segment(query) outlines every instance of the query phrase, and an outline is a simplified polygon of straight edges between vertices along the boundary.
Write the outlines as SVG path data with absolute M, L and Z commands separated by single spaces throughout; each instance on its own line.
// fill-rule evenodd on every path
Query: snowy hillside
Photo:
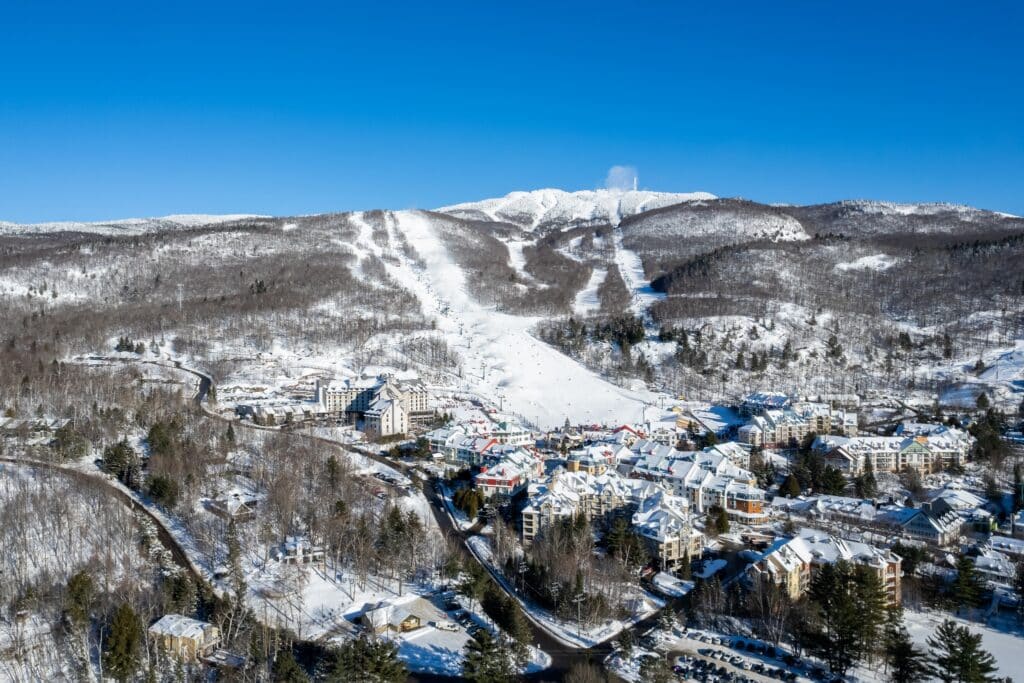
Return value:
M 67 338 L 67 352 L 90 353 L 123 334 L 148 343 L 171 338 L 198 363 L 239 384 L 284 381 L 315 371 L 347 376 L 380 366 L 417 371 L 434 386 L 478 394 L 539 425 L 638 418 L 660 394 L 709 398 L 767 388 L 830 392 L 914 389 L 969 403 L 985 387 L 1000 404 L 1014 406 L 1024 388 L 1016 368 L 1024 321 L 1024 220 L 968 207 L 855 201 L 813 206 L 768 205 L 698 193 L 540 190 L 426 211 L 376 211 L 281 218 L 195 215 L 92 223 L 0 224 L 7 251 L 0 255 L 0 307 L 11 328 L 33 321 L 38 339 Z M 978 358 L 995 370 L 970 377 Z M 47 234 L 47 242 L 22 238 Z M 83 332 L 65 338 L 69 326 Z
M 133 218 L 108 221 L 90 222 L 65 221 L 30 224 L 22 224 L 0 221 L 0 234 L 35 234 L 65 232 L 82 232 L 115 235 L 126 235 L 139 234 L 184 228 L 215 225 L 251 218 L 260 217 L 252 214 L 232 214 L 216 215 L 194 214 L 182 214 L 153 218 Z
M 527 192 L 514 192 L 502 197 L 444 207 L 438 210 L 455 216 L 512 223 L 530 230 L 547 226 L 568 227 L 577 224 L 601 222 L 616 225 L 625 217 L 651 210 L 684 202 L 714 199 L 714 195 L 705 192 L 677 193 L 638 191 L 601 190 L 568 192 L 556 189 L 543 189 Z
M 628 390 L 615 386 L 537 339 L 529 332 L 538 319 L 497 312 L 480 305 L 467 286 L 465 275 L 445 248 L 428 216 L 419 212 L 398 212 L 389 221 L 416 250 L 423 263 L 422 268 L 407 259 L 400 259 L 397 265 L 388 265 L 392 276 L 407 286 L 422 302 L 426 316 L 437 321 L 437 327 L 445 336 L 450 346 L 459 350 L 464 362 L 464 388 L 494 400 L 500 398 L 504 405 L 527 420 L 544 428 L 555 428 L 567 418 L 580 422 L 611 422 L 617 420 L 638 420 L 642 417 L 644 404 L 655 401 L 655 395 L 645 390 Z

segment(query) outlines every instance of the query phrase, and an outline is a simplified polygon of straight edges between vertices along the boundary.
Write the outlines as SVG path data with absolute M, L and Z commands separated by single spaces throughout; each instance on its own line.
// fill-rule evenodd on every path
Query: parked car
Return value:
M 451 621 L 443 621 L 436 621 L 430 622 L 430 625 L 439 630 L 454 632 L 459 632 L 459 625 Z

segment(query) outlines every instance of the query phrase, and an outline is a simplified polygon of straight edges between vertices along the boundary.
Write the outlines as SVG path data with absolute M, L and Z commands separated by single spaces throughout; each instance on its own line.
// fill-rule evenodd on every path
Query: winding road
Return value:
M 94 361 L 142 363 L 178 370 L 192 375 L 197 379 L 196 390 L 193 399 L 198 409 L 209 418 L 232 424 L 236 428 L 275 432 L 297 438 L 310 440 L 357 454 L 408 475 L 409 465 L 392 460 L 372 451 L 300 431 L 292 431 L 269 428 L 225 417 L 207 408 L 206 400 L 213 385 L 212 378 L 204 372 L 184 365 L 179 361 L 163 361 L 101 356 L 92 356 L 89 360 Z M 559 680 L 577 663 L 600 663 L 612 650 L 611 639 L 590 648 L 574 647 L 558 640 L 545 629 L 528 619 L 532 641 L 552 658 L 551 666 L 542 671 L 524 676 L 525 680 Z M 161 519 L 140 502 L 105 478 L 81 471 L 49 463 L 6 458 L 0 460 L 31 467 L 44 467 L 74 476 L 105 484 L 110 492 L 132 509 L 147 515 L 156 525 L 160 541 L 172 555 L 175 561 L 199 581 L 205 580 L 189 560 L 186 552 L 166 527 Z M 460 542 L 457 546 L 464 559 L 478 562 L 488 573 L 493 573 L 490 567 L 480 561 L 468 548 L 466 533 L 456 528 L 448 514 L 443 501 L 432 486 L 426 485 L 423 489 L 433 515 L 440 529 L 451 537 L 458 538 Z M 460 680 L 461 678 L 417 673 L 410 675 L 409 681 L 427 683 Z M 659 617 L 656 613 L 632 626 L 630 630 L 641 632 L 654 625 Z

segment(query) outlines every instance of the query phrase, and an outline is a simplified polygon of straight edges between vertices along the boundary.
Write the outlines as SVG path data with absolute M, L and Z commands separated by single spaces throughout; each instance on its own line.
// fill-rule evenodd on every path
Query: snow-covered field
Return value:
M 971 631 L 982 636 L 982 647 L 993 655 L 999 668 L 998 675 L 1024 681 L 1024 659 L 1020 655 L 1024 642 L 1020 633 L 1010 633 L 998 630 L 979 623 L 953 618 L 958 624 L 967 626 Z M 927 639 L 942 621 L 952 617 L 947 613 L 929 611 L 919 612 L 907 609 L 904 613 L 905 623 L 912 639 L 923 649 L 927 650 Z

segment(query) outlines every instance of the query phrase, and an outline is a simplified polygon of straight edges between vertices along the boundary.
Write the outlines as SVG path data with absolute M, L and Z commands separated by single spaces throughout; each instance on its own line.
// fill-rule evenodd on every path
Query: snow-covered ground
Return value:
M 635 421 L 641 419 L 644 404 L 657 401 L 656 395 L 642 387 L 632 390 L 616 386 L 534 337 L 530 331 L 540 318 L 516 316 L 498 312 L 480 305 L 467 290 L 464 273 L 452 259 L 430 221 L 420 212 L 395 213 L 396 227 L 415 248 L 427 266 L 421 269 L 408 262 L 388 266 L 404 285 L 419 297 L 426 315 L 437 319 L 437 328 L 463 357 L 466 376 L 462 383 L 464 388 L 494 398 L 502 398 L 507 409 L 544 429 L 562 424 L 567 417 L 574 422 Z
M 661 299 L 665 298 L 665 294 L 654 291 L 645 275 L 641 259 L 636 253 L 623 246 L 623 238 L 621 229 L 616 227 L 613 234 L 616 264 L 627 288 L 632 294 L 632 307 L 634 314 L 640 317 L 644 317 L 652 304 Z
M 1020 633 L 1010 633 L 998 630 L 985 625 L 952 617 L 947 613 L 928 611 L 919 612 L 908 609 L 904 613 L 905 623 L 912 639 L 923 649 L 927 650 L 927 638 L 933 634 L 936 627 L 948 618 L 952 618 L 960 625 L 966 626 L 974 633 L 982 635 L 982 647 L 993 655 L 999 668 L 998 675 L 1024 681 L 1024 659 L 1020 655 L 1024 642 Z
M 513 192 L 503 197 L 442 207 L 438 211 L 467 216 L 483 215 L 492 220 L 505 221 L 518 224 L 530 230 L 542 225 L 552 223 L 570 223 L 576 221 L 598 221 L 617 225 L 622 218 L 649 210 L 690 201 L 708 200 L 717 198 L 708 192 L 677 193 L 642 191 L 600 190 L 571 192 L 555 189 L 542 189 L 528 192 Z
M 467 543 L 477 558 L 492 569 L 492 575 L 504 586 L 507 593 L 515 598 L 529 618 L 558 640 L 572 647 L 582 647 L 589 648 L 613 638 L 626 628 L 650 616 L 665 605 L 664 601 L 636 586 L 631 587 L 635 592 L 632 616 L 624 620 L 612 619 L 581 628 L 578 624 L 566 622 L 518 595 L 500 572 L 495 569 L 490 539 L 478 535 L 467 538 Z
M 253 214 L 233 214 L 217 215 L 195 214 L 181 214 L 154 218 L 134 218 L 92 222 L 62 221 L 31 224 L 22 224 L 0 221 L 0 234 L 22 234 L 76 231 L 115 235 L 120 234 L 139 234 L 160 230 L 218 224 L 249 218 L 263 217 Z
M 861 257 L 853 261 L 838 264 L 834 267 L 839 271 L 856 270 L 874 270 L 878 271 L 885 270 L 895 265 L 898 261 L 889 255 L 883 254 L 875 254 Z
M 600 302 L 598 296 L 598 289 L 604 281 L 607 274 L 607 268 L 593 268 L 589 281 L 577 294 L 574 301 L 573 309 L 577 315 L 585 315 L 600 309 Z

